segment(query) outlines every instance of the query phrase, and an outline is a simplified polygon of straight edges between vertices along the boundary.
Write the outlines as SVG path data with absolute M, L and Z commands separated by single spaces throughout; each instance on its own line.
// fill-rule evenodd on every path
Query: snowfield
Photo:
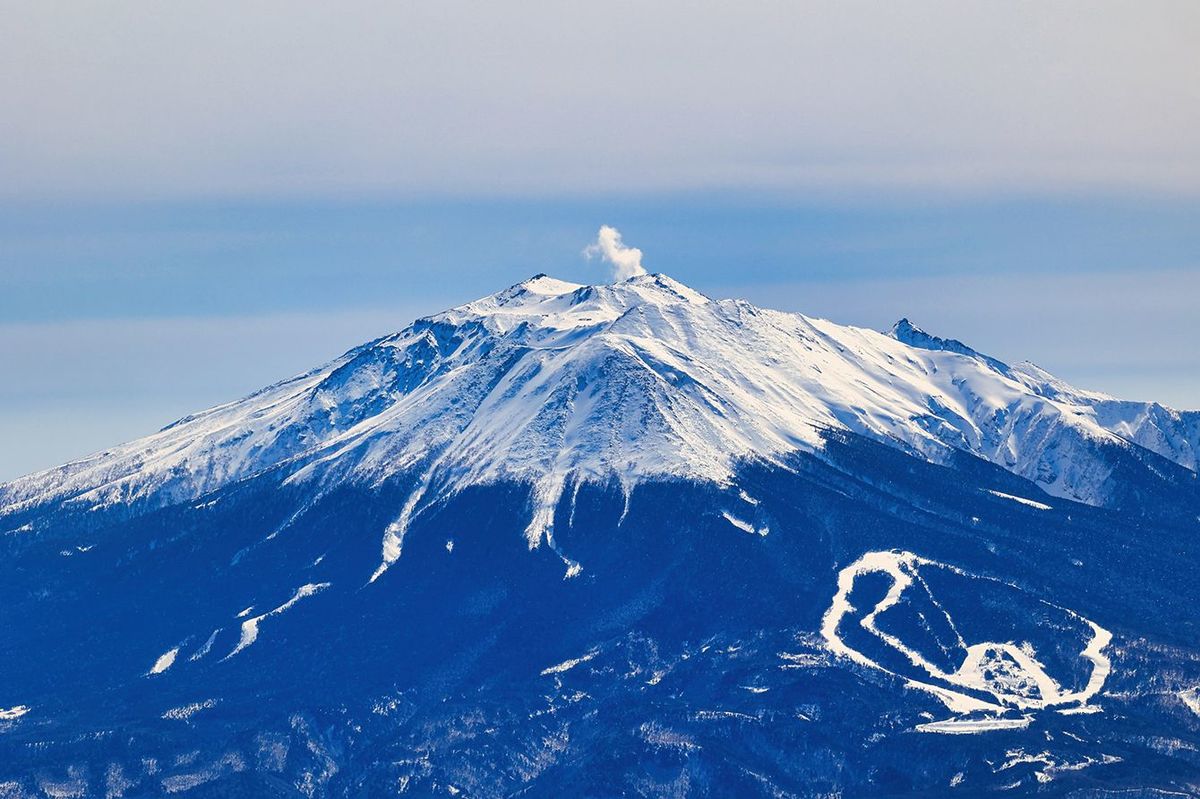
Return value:
M 148 677 L 164 673 L 174 664 L 180 648 L 177 646 L 169 650 L 158 657 L 148 673 Z
M 245 620 L 241 624 L 241 636 L 237 645 L 223 660 L 228 660 L 243 651 L 257 640 L 260 630 L 261 623 L 268 618 L 281 614 L 289 610 L 301 600 L 314 595 L 325 589 L 331 587 L 329 583 L 310 584 L 304 585 L 297 589 L 291 598 L 279 606 L 268 612 Z

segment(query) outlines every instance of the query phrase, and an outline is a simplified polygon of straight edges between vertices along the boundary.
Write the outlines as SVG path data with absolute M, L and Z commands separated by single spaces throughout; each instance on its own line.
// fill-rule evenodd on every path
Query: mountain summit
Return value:
M 338 797 L 391 794 L 484 796 L 772 796 L 1011 788 L 1081 790 L 1096 783 L 1185 793 L 1198 783 L 1200 654 L 1194 646 L 1200 415 L 1077 389 L 1027 362 L 1011 365 L 902 321 L 886 334 L 706 296 L 662 274 L 640 274 L 612 285 L 583 286 L 542 275 L 430 317 L 240 400 L 189 416 L 145 438 L 0 487 L 0 796 L 154 796 L 167 794 Z

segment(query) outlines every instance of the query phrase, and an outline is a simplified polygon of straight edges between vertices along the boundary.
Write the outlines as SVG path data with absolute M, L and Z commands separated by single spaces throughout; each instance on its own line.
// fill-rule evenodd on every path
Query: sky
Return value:
M 0 481 L 156 430 L 173 419 L 298 372 L 430 312 L 498 290 L 540 271 L 585 283 L 610 279 L 605 265 L 582 254 L 602 224 L 617 227 L 650 271 L 663 271 L 705 292 L 884 330 L 900 316 L 1006 360 L 1030 359 L 1078 385 L 1181 407 L 1200 407 L 1200 80 L 1200 6 L 1193 2 L 780 2 L 708 3 L 212 2 L 0 2 Z

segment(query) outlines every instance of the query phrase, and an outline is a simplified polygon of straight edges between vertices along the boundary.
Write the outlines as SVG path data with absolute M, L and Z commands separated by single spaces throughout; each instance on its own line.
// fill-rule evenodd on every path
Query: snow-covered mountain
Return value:
M 1011 365 L 900 321 L 887 334 L 705 296 L 663 275 L 642 275 L 613 285 L 581 286 L 542 276 L 414 323 L 307 373 L 185 419 L 133 443 L 0 486 L 0 798 L 187 796 L 854 796 L 1012 791 L 1077 797 L 1197 795 L 1200 790 L 1200 625 L 1192 598 L 1200 555 L 1199 416 L 1075 389 L 1029 363 Z
M 1200 444 L 1200 416 L 1074 389 L 1027 362 L 1011 368 L 956 341 L 937 338 L 902 320 L 888 334 L 760 308 L 743 301 L 711 299 L 663 275 L 644 275 L 613 285 L 583 286 L 539 275 L 509 289 L 433 316 L 349 352 L 331 363 L 235 402 L 187 417 L 152 436 L 0 487 L 0 506 L 6 514 L 64 504 L 86 510 L 143 502 L 150 507 L 194 499 L 237 480 L 274 469 L 318 492 L 348 482 L 375 484 L 414 470 L 421 478 L 383 537 L 381 570 L 399 555 L 408 521 L 421 506 L 472 486 L 510 479 L 534 485 L 538 499 L 525 532 L 531 547 L 552 536 L 552 515 L 564 491 L 583 481 L 618 481 L 627 489 L 640 480 L 674 478 L 728 483 L 737 463 L 752 459 L 782 465 L 793 453 L 820 451 L 825 430 L 846 429 L 941 464 L 960 451 L 979 456 L 1036 483 L 1049 494 L 1100 506 L 1117 502 L 1113 459 L 1123 451 L 1160 457 L 1194 472 Z M 1164 469 L 1153 457 L 1141 469 Z

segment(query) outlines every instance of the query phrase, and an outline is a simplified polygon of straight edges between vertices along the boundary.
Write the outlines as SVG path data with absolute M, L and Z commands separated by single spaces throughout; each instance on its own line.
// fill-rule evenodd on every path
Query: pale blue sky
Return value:
M 154 430 L 182 414 L 250 392 L 429 312 L 493 291 L 540 271 L 583 282 L 605 280 L 604 268 L 579 256 L 601 223 L 616 225 L 647 264 L 709 293 L 883 329 L 901 315 L 1005 359 L 1029 358 L 1075 383 L 1125 396 L 1200 407 L 1200 141 L 1199 6 L 1190 2 L 858 2 L 636 3 L 261 3 L 48 2 L 0 7 L 0 480 Z

